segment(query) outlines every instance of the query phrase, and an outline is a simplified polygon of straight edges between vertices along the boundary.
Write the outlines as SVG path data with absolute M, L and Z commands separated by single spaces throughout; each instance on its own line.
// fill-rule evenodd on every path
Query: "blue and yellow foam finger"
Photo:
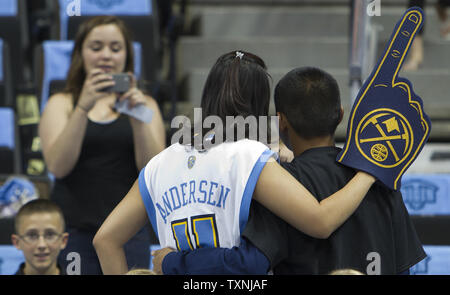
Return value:
M 411 45 L 424 20 L 423 11 L 417 7 L 413 7 L 407 10 L 395 27 L 391 37 L 380 60 L 369 77 L 359 91 L 351 112 L 347 129 L 347 138 L 342 151 L 337 157 L 337 161 L 347 166 L 367 172 L 374 176 L 388 187 L 395 190 L 400 189 L 402 176 L 418 156 L 428 138 L 431 128 L 430 120 L 424 111 L 422 99 L 414 93 L 411 82 L 404 78 L 397 77 Z

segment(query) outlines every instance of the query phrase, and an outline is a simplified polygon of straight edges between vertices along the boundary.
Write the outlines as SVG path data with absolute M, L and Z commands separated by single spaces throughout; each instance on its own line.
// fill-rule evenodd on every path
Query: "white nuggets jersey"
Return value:
M 252 140 L 244 139 L 239 141 L 222 143 L 205 151 L 199 151 L 189 146 L 181 145 L 177 143 L 172 145 L 150 160 L 139 176 L 139 189 L 152 225 L 159 238 L 161 247 L 170 247 L 180 250 L 190 250 L 203 247 L 224 247 L 229 248 L 239 245 L 240 235 L 247 222 L 250 204 L 256 183 L 263 168 L 269 158 L 278 156 L 262 143 Z

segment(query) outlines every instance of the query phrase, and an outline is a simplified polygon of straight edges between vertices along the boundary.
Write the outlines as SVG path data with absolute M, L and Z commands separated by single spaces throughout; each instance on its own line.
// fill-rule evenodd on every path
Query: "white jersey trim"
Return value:
M 261 172 L 268 160 L 272 157 L 276 157 L 275 153 L 269 149 L 266 149 L 261 155 L 257 161 L 250 174 L 248 181 L 244 190 L 243 198 L 242 199 L 239 220 L 239 224 L 241 233 L 242 233 L 248 220 L 249 210 L 254 190 L 258 179 Z

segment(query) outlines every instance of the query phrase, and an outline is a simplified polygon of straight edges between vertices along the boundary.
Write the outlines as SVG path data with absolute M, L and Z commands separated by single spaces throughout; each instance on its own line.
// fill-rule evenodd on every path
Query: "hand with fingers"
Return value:
M 121 102 L 125 100 L 128 100 L 128 105 L 130 109 L 140 104 L 144 104 L 145 105 L 147 101 L 145 96 L 143 92 L 137 88 L 137 84 L 136 79 L 133 73 L 129 72 L 128 73 L 131 78 L 131 85 L 129 90 L 118 97 L 119 102 Z
M 395 190 L 400 189 L 402 176 L 417 157 L 428 139 L 431 128 L 431 123 L 424 111 L 422 99 L 414 93 L 411 82 L 406 79 L 397 77 L 412 42 L 423 23 L 423 12 L 420 8 L 414 7 L 407 10 L 395 28 L 380 60 L 369 77 L 361 88 L 358 94 L 350 114 L 347 130 L 347 138 L 342 151 L 337 157 L 337 161 L 347 166 L 364 171 L 374 176 L 388 187 Z
M 97 100 L 110 94 L 102 90 L 114 85 L 115 83 L 110 74 L 106 74 L 103 70 L 99 69 L 94 69 L 87 74 L 78 102 L 77 106 L 86 112 L 86 113 L 90 111 L 95 104 Z
M 142 91 L 137 88 L 137 84 L 134 76 L 131 72 L 127 72 L 131 79 L 131 84 L 129 90 L 122 94 L 118 94 L 117 99 L 115 106 L 116 111 L 123 113 L 128 115 L 133 125 L 136 124 L 147 124 L 151 122 L 153 117 L 154 113 L 150 106 L 150 100 L 152 99 L 145 95 Z
M 166 255 L 170 253 L 175 251 L 175 249 L 168 247 L 157 250 L 153 251 L 152 251 L 151 255 L 153 256 L 152 262 L 153 266 L 153 271 L 157 274 L 161 275 L 163 274 L 162 267 L 162 263 Z

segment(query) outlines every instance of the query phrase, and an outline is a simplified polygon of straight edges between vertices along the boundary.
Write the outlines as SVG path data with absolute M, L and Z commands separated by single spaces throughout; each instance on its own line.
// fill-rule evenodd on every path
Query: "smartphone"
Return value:
M 106 88 L 101 91 L 107 92 L 122 93 L 126 92 L 130 89 L 131 85 L 131 78 L 129 74 L 127 73 L 120 73 L 118 74 L 114 74 L 112 75 L 114 82 L 115 80 L 115 85 Z

